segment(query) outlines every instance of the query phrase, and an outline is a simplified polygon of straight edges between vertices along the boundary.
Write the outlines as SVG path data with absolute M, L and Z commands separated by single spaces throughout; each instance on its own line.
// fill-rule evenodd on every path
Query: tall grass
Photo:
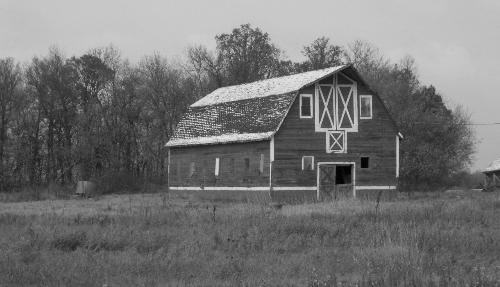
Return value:
M 481 194 L 473 197 L 467 196 L 388 202 L 381 202 L 377 209 L 375 202 L 348 200 L 338 202 L 288 206 L 278 210 L 259 205 L 200 202 L 196 205 L 183 203 L 170 198 L 166 203 L 158 196 L 154 204 L 132 205 L 129 198 L 123 195 L 121 203 L 99 212 L 78 214 L 53 212 L 37 215 L 13 213 L 0 213 L 0 286 L 261 286 L 500 286 L 500 200 L 495 194 Z

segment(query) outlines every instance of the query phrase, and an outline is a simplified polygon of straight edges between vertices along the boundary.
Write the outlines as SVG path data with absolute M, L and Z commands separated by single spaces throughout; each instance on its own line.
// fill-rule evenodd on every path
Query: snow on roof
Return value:
M 299 90 L 303 87 L 308 85 L 336 72 L 338 72 L 349 66 L 347 65 L 343 65 L 339 66 L 333 67 L 323 69 L 286 76 L 258 81 L 246 84 L 219 88 L 191 105 L 191 107 L 198 107 L 212 105 L 222 103 L 242 100 L 254 98 L 267 97 L 267 96 L 284 94 Z
M 263 98 L 250 99 L 199 107 L 190 107 L 178 124 L 171 139 L 166 145 L 170 147 L 177 146 L 210 144 L 228 142 L 236 142 L 262 140 L 267 138 L 278 130 L 288 110 L 295 98 L 297 93 L 291 93 L 282 95 L 275 95 Z
M 211 144 L 227 143 L 244 142 L 257 141 L 266 140 L 270 138 L 274 133 L 272 130 L 271 132 L 257 133 L 249 133 L 241 134 L 235 133 L 204 137 L 204 136 L 194 138 L 180 139 L 174 139 L 170 141 L 166 144 L 167 147 L 180 146 L 202 145 Z
M 484 169 L 484 172 L 490 172 L 500 170 L 500 158 L 498 159 L 497 159 L 491 163 L 488 167 Z

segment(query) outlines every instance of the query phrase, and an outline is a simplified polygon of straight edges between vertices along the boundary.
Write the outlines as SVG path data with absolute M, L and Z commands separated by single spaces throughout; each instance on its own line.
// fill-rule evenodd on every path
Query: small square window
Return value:
M 370 95 L 361 95 L 360 98 L 360 119 L 372 119 L 372 96 Z
M 361 157 L 361 168 L 366 169 L 364 168 L 369 168 L 369 157 Z
M 302 170 L 314 170 L 314 156 L 303 156 L 302 159 Z
M 312 118 L 313 116 L 312 96 L 312 94 L 301 94 L 300 97 L 300 118 Z

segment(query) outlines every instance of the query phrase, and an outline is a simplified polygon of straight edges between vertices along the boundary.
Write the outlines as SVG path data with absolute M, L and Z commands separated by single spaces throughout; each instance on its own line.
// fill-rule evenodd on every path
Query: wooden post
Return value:
M 269 176 L 270 180 L 269 185 L 269 194 L 271 201 L 273 197 L 273 186 L 272 177 L 273 165 L 274 161 L 270 161 L 270 172 Z
M 170 156 L 171 158 L 170 147 L 168 150 L 167 158 L 168 156 L 167 161 L 167 193 L 170 194 L 170 165 L 171 167 L 170 160 L 171 162 Z

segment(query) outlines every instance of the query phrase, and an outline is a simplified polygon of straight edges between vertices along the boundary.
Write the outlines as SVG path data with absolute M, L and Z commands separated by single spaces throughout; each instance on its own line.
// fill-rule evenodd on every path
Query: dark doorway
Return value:
M 351 165 L 337 165 L 336 168 L 335 178 L 335 182 L 337 185 L 346 184 L 352 184 L 352 170 Z

